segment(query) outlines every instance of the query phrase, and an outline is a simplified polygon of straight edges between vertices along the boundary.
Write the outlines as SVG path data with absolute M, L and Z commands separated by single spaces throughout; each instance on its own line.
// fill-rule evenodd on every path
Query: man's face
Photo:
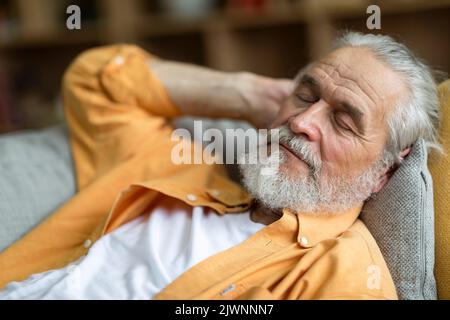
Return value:
M 376 59 L 368 49 L 358 48 L 343 48 L 334 51 L 322 59 L 312 64 L 300 75 L 297 86 L 292 94 L 287 100 L 274 121 L 271 128 L 281 128 L 280 143 L 280 156 L 282 160 L 277 177 L 278 183 L 273 183 L 271 187 L 284 189 L 277 192 L 290 193 L 290 197 L 298 197 L 299 201 L 315 203 L 313 205 L 299 208 L 316 210 L 322 202 L 324 208 L 344 208 L 364 199 L 379 187 L 379 179 L 386 169 L 376 165 L 383 153 L 388 136 L 387 119 L 406 90 L 405 86 L 400 76 Z M 263 193 L 254 192 L 255 185 L 249 182 L 250 177 L 243 168 L 244 181 L 252 193 L 258 197 L 264 197 Z M 347 193 L 340 199 L 332 200 L 333 194 L 337 192 Z M 276 195 L 272 195 L 271 199 L 263 202 L 277 202 Z M 333 201 L 341 202 L 340 206 L 333 206 Z M 302 200 L 302 194 L 309 194 L 306 198 Z M 285 205 L 291 201 L 280 201 Z M 296 189 L 291 193 L 288 189 Z M 313 191 L 311 184 L 315 184 Z

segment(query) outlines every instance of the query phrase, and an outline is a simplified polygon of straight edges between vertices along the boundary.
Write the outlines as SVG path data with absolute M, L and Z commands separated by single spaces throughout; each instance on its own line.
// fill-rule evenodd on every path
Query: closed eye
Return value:
M 318 98 L 316 97 L 303 94 L 295 94 L 295 97 L 300 101 L 306 103 L 308 103 L 312 104 L 318 101 Z
M 338 111 L 333 114 L 334 121 L 340 128 L 341 128 L 345 130 L 351 131 L 353 132 L 352 126 L 348 124 L 348 119 L 345 119 L 350 117 L 349 115 L 343 112 L 339 111 Z

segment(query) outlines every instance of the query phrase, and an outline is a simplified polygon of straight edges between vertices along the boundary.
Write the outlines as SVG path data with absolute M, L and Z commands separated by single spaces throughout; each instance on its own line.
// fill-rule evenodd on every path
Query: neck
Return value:
M 251 220 L 254 222 L 263 224 L 268 225 L 272 223 L 281 218 L 282 214 L 281 212 L 272 210 L 266 207 L 259 203 L 257 203 L 252 209 L 250 216 Z

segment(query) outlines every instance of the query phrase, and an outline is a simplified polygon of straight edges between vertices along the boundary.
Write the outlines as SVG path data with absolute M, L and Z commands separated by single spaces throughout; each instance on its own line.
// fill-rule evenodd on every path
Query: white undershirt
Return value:
M 210 256 L 239 244 L 264 227 L 264 225 L 251 221 L 248 212 L 220 216 L 210 209 L 203 207 L 191 207 L 172 198 L 171 202 L 153 210 L 152 214 L 141 216 L 104 236 L 93 245 L 88 254 L 77 261 L 63 268 L 34 275 L 22 282 L 11 282 L 0 294 L 0 299 L 150 299 L 185 271 Z

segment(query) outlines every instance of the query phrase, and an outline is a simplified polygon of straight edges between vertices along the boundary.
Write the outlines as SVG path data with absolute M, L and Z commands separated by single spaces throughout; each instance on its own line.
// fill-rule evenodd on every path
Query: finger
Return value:
M 295 87 L 295 84 L 293 80 L 287 79 L 267 79 L 266 81 L 266 85 L 264 89 L 266 95 L 267 95 L 272 99 L 280 102 L 281 101 L 283 100 L 292 93 Z
M 284 97 L 285 97 L 289 96 L 292 93 L 295 88 L 295 83 L 293 80 L 289 79 L 277 79 L 276 81 L 278 85 L 278 89 L 280 90 Z

